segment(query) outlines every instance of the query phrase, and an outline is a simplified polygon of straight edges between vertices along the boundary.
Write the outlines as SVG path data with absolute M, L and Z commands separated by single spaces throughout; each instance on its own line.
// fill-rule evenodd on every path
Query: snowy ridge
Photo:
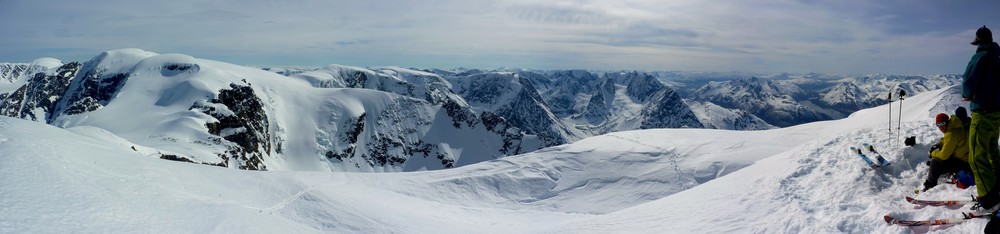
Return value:
M 777 128 L 754 115 L 748 113 L 742 110 L 732 109 L 728 109 L 714 104 L 710 102 L 687 102 L 694 113 L 698 118 L 707 128 L 720 129 L 762 130 Z
M 128 148 L 124 139 L 108 138 L 84 129 L 73 132 L 29 121 L 0 117 L 0 152 L 4 153 L 5 163 L 0 165 L 0 176 L 18 180 L 0 180 L 5 195 L 0 204 L 7 212 L 0 213 L 0 232 L 105 232 L 109 230 L 165 232 L 300 232 L 569 233 L 665 233 L 820 233 L 853 232 L 876 233 L 919 231 L 885 224 L 880 217 L 889 213 L 905 218 L 926 218 L 953 215 L 960 211 L 934 207 L 916 209 L 901 199 L 923 181 L 927 148 L 940 134 L 929 121 L 936 112 L 951 112 L 957 105 L 958 86 L 908 97 L 902 115 L 904 136 L 918 135 L 918 147 L 905 148 L 885 130 L 887 105 L 859 111 L 844 119 L 805 124 L 787 128 L 758 131 L 733 131 L 694 129 L 661 129 L 624 132 L 590 138 L 528 154 L 499 159 L 448 170 L 401 173 L 366 174 L 332 172 L 248 172 L 152 159 Z M 845 148 L 863 143 L 873 143 L 894 166 L 881 172 L 871 171 Z M 960 225 L 921 230 L 957 233 L 979 232 L 987 220 L 973 220 Z M 967 197 L 972 191 L 942 185 L 919 198 Z M 376 95 L 374 91 L 351 90 L 352 95 Z M 197 210 L 203 219 L 188 219 L 191 210 Z
M 177 54 L 161 54 L 135 49 L 123 49 L 105 52 L 85 63 L 70 63 L 35 74 L 10 93 L 0 94 L 0 111 L 3 115 L 44 122 L 63 128 L 96 127 L 128 140 L 138 152 L 150 157 L 250 170 L 306 170 L 393 171 L 438 169 L 464 165 L 534 150 L 543 146 L 537 137 L 528 135 L 495 115 L 473 113 L 462 98 L 450 92 L 449 84 L 436 75 L 402 68 L 381 68 L 378 72 L 360 68 L 330 67 L 290 77 L 261 70 Z M 362 87 L 379 90 L 363 90 L 350 87 Z

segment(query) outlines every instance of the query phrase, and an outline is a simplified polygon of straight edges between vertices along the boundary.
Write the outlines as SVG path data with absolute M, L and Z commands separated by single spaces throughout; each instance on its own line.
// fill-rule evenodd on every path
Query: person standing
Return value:
M 996 210 L 997 205 L 1000 201 L 1000 189 L 997 189 L 997 170 L 1000 165 L 1000 148 L 998 148 L 998 141 L 1000 137 L 1000 56 L 1000 46 L 993 41 L 992 33 L 985 25 L 976 31 L 976 38 L 971 44 L 977 46 L 976 52 L 972 57 L 963 76 L 962 95 L 965 101 L 970 101 L 970 108 L 972 112 L 971 123 L 969 134 L 969 161 L 976 183 L 979 206 L 986 210 Z M 1000 230 L 1000 217 L 991 219 L 983 231 L 992 234 Z

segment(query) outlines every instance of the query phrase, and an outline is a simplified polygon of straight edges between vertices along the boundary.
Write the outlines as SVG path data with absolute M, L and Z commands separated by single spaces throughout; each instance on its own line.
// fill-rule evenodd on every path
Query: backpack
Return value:
M 971 118 L 968 114 L 965 108 L 965 107 L 961 106 L 957 107 L 954 113 L 954 115 L 958 117 L 962 122 L 962 126 L 964 130 L 966 130 L 967 133 L 971 128 Z
M 967 187 L 975 185 L 975 181 L 973 176 L 972 173 L 966 170 L 961 170 L 956 173 L 956 186 L 963 189 L 967 188 Z

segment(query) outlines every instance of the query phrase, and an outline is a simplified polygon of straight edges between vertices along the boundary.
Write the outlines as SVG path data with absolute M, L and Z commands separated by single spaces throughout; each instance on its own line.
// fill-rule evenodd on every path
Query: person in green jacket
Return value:
M 931 147 L 929 153 L 930 159 L 929 164 L 930 168 L 928 176 L 924 183 L 923 192 L 936 186 L 941 175 L 947 173 L 956 173 L 961 170 L 970 170 L 968 159 L 969 148 L 967 144 L 967 132 L 963 126 L 962 118 L 958 116 L 949 116 L 944 113 L 939 113 L 935 119 L 935 124 L 944 135 L 940 142 Z
M 995 212 L 1000 201 L 1000 190 L 997 185 L 997 170 L 1000 165 L 1000 148 L 997 143 L 1000 138 L 1000 46 L 993 41 L 992 32 L 984 25 L 976 31 L 976 39 L 970 44 L 977 45 L 976 52 L 970 61 L 963 76 L 962 95 L 965 101 L 970 101 L 970 107 L 972 112 L 971 125 L 969 133 L 969 161 L 975 180 L 978 197 L 978 206 L 982 210 Z M 984 229 L 986 233 L 1000 233 L 1000 216 L 991 219 Z

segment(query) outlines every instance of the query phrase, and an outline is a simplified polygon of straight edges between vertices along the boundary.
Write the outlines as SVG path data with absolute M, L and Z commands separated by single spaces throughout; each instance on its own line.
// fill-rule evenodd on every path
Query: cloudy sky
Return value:
M 424 68 L 474 67 L 479 68 L 511 67 L 545 69 L 592 69 L 778 72 L 812 72 L 846 74 L 884 73 L 909 74 L 962 73 L 975 48 L 968 44 L 974 37 L 974 31 L 984 24 L 1000 30 L 1000 1 L 988 0 L 915 1 L 911 0 L 850 0 L 830 1 L 808 0 L 664 0 L 656 1 L 634 0 L 399 0 L 377 1 L 351 0 L 259 0 L 255 1 L 211 0 L 130 1 L 122 0 L 57 1 L 53 0 L 0 0 L 0 62 L 28 62 L 40 57 L 53 57 L 66 61 L 87 60 L 103 51 L 121 48 L 139 48 L 159 53 L 178 53 L 244 65 L 293 65 L 316 66 L 334 64 L 365 66 L 391 65 Z

